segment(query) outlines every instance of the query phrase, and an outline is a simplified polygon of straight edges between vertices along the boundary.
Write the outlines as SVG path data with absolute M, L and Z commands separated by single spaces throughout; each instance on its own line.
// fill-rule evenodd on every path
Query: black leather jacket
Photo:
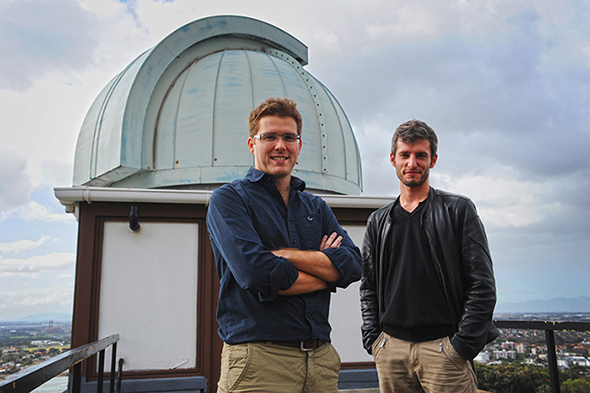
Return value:
M 430 188 L 427 204 L 421 213 L 421 226 L 424 230 L 430 244 L 434 268 L 437 272 L 443 291 L 446 295 L 451 317 L 454 321 L 456 334 L 450 339 L 453 347 L 467 359 L 472 360 L 486 344 L 498 336 L 498 332 L 492 322 L 492 316 L 496 301 L 496 291 L 491 258 L 484 228 L 470 199 L 465 197 Z M 381 332 L 380 317 L 383 305 L 383 278 L 381 273 L 387 260 L 385 252 L 392 221 L 391 211 L 399 198 L 390 204 L 372 213 L 368 221 L 362 248 L 363 264 L 363 275 L 360 288 L 362 317 L 363 321 L 362 327 L 363 345 L 370 354 L 372 345 Z

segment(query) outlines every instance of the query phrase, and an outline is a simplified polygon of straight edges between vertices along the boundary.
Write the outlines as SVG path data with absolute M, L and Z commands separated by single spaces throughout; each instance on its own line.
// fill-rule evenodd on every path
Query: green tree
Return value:
M 576 379 L 574 380 L 568 379 L 561 384 L 561 391 L 564 393 L 590 393 L 590 381 L 583 379 Z
M 478 380 L 478 388 L 495 393 L 543 393 L 549 391 L 549 383 L 550 379 L 548 369 L 543 367 L 530 366 L 514 363 L 503 365 L 476 365 L 476 373 Z

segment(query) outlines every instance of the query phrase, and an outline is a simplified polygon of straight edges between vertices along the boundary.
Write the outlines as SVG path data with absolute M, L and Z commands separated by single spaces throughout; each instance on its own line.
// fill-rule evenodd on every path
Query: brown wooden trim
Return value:
M 175 377 L 201 375 L 206 377 L 209 382 L 216 382 L 219 374 L 219 362 L 222 344 L 217 334 L 217 326 L 215 314 L 219 284 L 216 276 L 215 265 L 206 227 L 206 207 L 201 205 L 118 203 L 101 203 L 80 204 L 78 245 L 74 301 L 74 318 L 72 328 L 72 347 L 77 347 L 97 340 L 99 316 L 100 283 L 104 227 L 105 222 L 127 222 L 131 205 L 139 207 L 139 223 L 146 222 L 190 222 L 199 224 L 198 288 L 197 301 L 197 348 L 195 348 L 196 367 L 186 369 L 125 371 L 125 378 L 133 379 Z M 96 380 L 96 360 L 92 360 L 83 370 L 87 380 Z M 212 385 L 207 391 L 213 391 Z
M 342 363 L 341 368 L 343 370 L 364 369 L 371 369 L 376 367 L 375 362 L 371 361 L 372 362 L 350 362 Z
M 332 210 L 341 225 L 366 225 L 368 218 L 372 212 L 377 209 L 361 208 L 333 208 Z
M 202 288 L 208 292 L 202 296 L 207 299 L 210 313 L 202 315 L 210 315 L 209 323 L 202 325 L 208 329 L 206 337 L 210 337 L 210 350 L 205 355 L 205 360 L 208 367 L 207 371 L 208 391 L 215 393 L 217 392 L 217 382 L 219 379 L 221 364 L 221 357 L 223 342 L 218 334 L 219 325 L 217 321 L 216 314 L 218 303 L 218 297 L 220 286 L 220 282 L 217 275 L 216 265 L 212 248 L 209 238 L 209 234 L 206 225 L 203 225 L 202 230 L 204 242 L 203 253 L 203 265 L 206 270 L 206 277 L 208 277 L 208 288 Z

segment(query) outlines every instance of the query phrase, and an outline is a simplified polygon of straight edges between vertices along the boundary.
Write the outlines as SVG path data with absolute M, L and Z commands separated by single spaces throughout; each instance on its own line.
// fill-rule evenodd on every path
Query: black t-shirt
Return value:
M 449 310 L 440 281 L 440 274 L 432 255 L 427 235 L 421 225 L 421 214 L 429 200 L 425 200 L 411 214 L 397 203 L 392 210 L 392 226 L 386 250 L 385 264 L 383 273 L 385 278 L 384 293 L 384 312 L 380 318 L 386 332 L 395 337 L 408 341 L 427 341 L 452 335 L 454 330 Z

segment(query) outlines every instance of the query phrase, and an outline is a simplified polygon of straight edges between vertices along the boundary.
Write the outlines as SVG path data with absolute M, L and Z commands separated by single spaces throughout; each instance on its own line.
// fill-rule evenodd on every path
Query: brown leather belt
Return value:
M 319 348 L 329 342 L 318 339 L 310 339 L 303 341 L 271 341 L 270 343 L 277 345 L 290 347 L 299 349 L 302 351 L 311 351 Z

